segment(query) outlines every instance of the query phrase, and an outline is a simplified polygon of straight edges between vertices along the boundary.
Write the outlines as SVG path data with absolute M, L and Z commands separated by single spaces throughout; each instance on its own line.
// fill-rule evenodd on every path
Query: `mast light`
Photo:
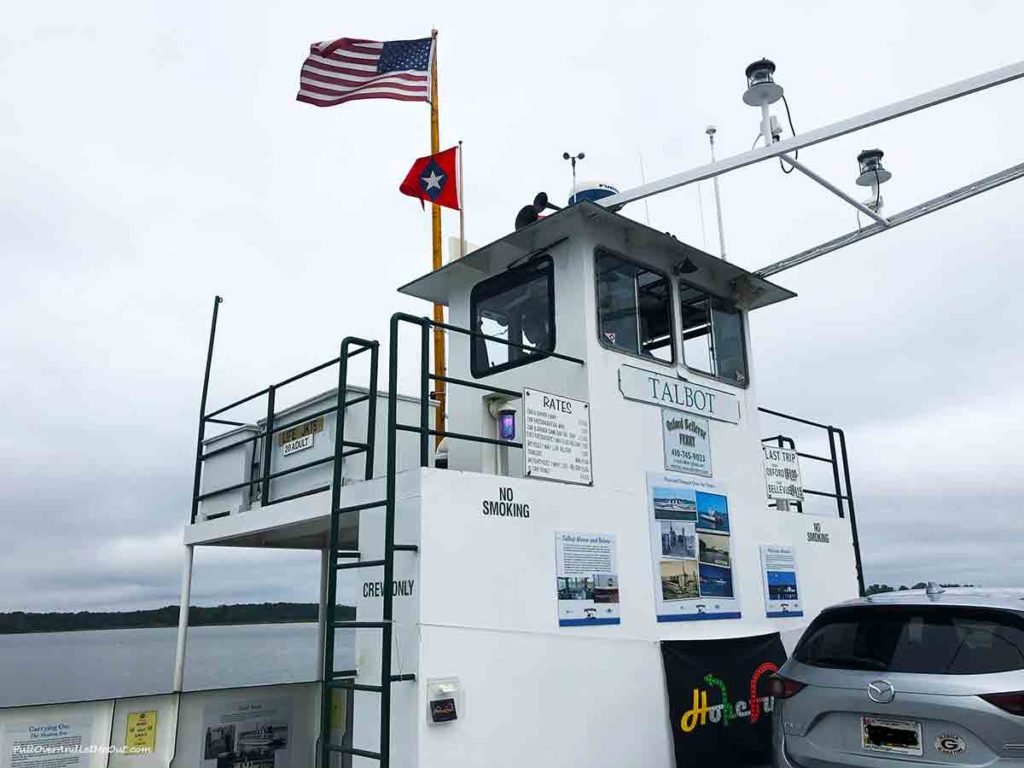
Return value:
M 783 95 L 783 88 L 775 82 L 773 76 L 776 68 L 775 63 L 765 58 L 748 65 L 745 71 L 748 86 L 742 97 L 744 102 L 750 106 L 761 106 L 776 103 Z
M 859 166 L 859 174 L 855 184 L 859 186 L 870 187 L 876 184 L 882 184 L 891 179 L 892 174 L 882 166 L 881 160 L 884 154 L 881 149 L 868 149 L 859 153 L 857 159 Z

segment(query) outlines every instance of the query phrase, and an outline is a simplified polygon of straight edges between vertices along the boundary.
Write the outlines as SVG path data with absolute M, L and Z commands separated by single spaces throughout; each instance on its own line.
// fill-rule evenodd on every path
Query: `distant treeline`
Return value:
M 910 586 L 902 585 L 895 587 L 885 584 L 872 584 L 865 589 L 867 595 L 899 591 L 906 591 L 912 589 L 924 589 L 928 586 L 926 582 L 919 582 Z M 976 585 L 968 584 L 943 583 L 939 586 L 946 588 L 967 587 L 972 587 Z
M 32 613 L 20 612 L 0 613 L 0 634 L 142 628 L 177 627 L 179 611 L 178 606 L 171 605 L 162 608 L 121 612 Z M 221 605 L 216 607 L 189 607 L 189 622 L 191 626 L 310 622 L 317 621 L 318 605 L 311 603 L 279 603 Z M 353 606 L 338 606 L 338 619 L 354 619 L 355 611 Z

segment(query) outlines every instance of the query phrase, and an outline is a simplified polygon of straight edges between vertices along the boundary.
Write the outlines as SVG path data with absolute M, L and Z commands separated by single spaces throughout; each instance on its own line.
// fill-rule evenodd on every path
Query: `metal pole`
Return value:
M 867 206 L 859 202 L 825 179 L 788 155 L 782 155 L 781 159 L 795 168 L 813 180 L 863 213 L 884 226 L 889 226 L 888 220 Z
M 270 385 L 267 392 L 267 411 L 265 426 L 261 479 L 261 506 L 266 507 L 270 502 L 272 461 L 273 461 L 274 419 L 276 392 L 276 385 Z
M 218 295 L 214 299 L 203 385 L 201 397 L 193 491 L 193 495 L 190 521 L 190 525 L 196 522 L 198 511 L 201 482 L 206 419 L 206 410 L 213 353 L 219 306 L 223 299 Z
M 1011 65 L 932 90 L 790 138 L 706 165 L 663 178 L 600 200 L 597 204 L 607 207 L 614 207 L 709 178 L 869 127 L 1024 77 L 1024 60 Z
M 642 184 L 646 184 L 646 178 L 645 169 L 642 152 L 637 154 L 639 155 L 639 160 L 641 179 Z M 645 223 L 650 227 L 649 203 L 645 198 L 644 202 L 645 216 Z
M 172 688 L 172 692 L 181 692 L 183 687 L 189 612 L 190 597 L 193 563 L 193 545 L 186 545 L 179 603 L 179 617 Z
M 332 468 L 331 500 L 328 536 L 325 545 L 325 561 L 322 567 L 326 573 L 326 582 L 322 582 L 321 612 L 320 612 L 322 680 L 320 723 L 320 768 L 327 768 L 330 763 L 330 741 L 332 706 L 332 683 L 334 679 L 335 633 L 337 575 L 335 571 L 341 500 L 347 389 L 347 371 L 350 341 L 347 337 L 340 344 L 335 430 L 334 460 Z M 374 408 L 372 398 L 368 406 Z
M 761 104 L 761 113 L 762 117 L 761 122 L 761 131 L 765 146 L 769 147 L 773 144 L 772 140 L 770 116 L 770 111 L 768 103 Z
M 437 39 L 438 33 L 436 29 L 432 31 L 433 40 L 431 66 L 431 112 L 430 116 L 431 132 L 431 154 L 438 154 L 440 145 L 439 136 L 439 104 L 437 76 Z M 441 243 L 442 236 L 440 207 L 435 204 L 432 207 L 432 268 L 436 270 L 442 268 Z M 442 328 L 434 326 L 434 356 L 433 367 L 435 376 L 443 377 L 446 373 L 445 335 Z M 435 383 L 435 397 L 438 403 L 435 418 L 435 429 L 439 432 L 445 430 L 446 394 L 446 382 L 439 378 Z M 444 306 L 435 302 L 433 306 L 433 320 L 438 323 L 444 323 Z
M 318 618 L 318 644 L 315 662 L 315 678 L 323 681 L 324 685 L 329 685 L 329 677 L 325 676 L 324 654 L 326 645 L 328 594 L 328 586 L 331 564 L 331 546 L 329 541 L 321 551 L 320 582 Z
M 397 453 L 397 411 L 399 322 L 400 318 L 397 314 L 391 317 L 390 330 L 387 435 L 387 461 L 385 519 L 383 546 L 383 570 L 381 671 L 380 734 L 380 768 L 390 768 L 390 723 L 391 719 L 393 616 L 394 545 L 396 493 Z
M 466 249 L 464 213 L 464 193 L 463 170 L 463 141 L 460 139 L 458 143 L 458 184 L 459 206 L 460 244 L 460 258 L 466 256 Z
M 888 218 L 888 228 L 892 228 L 945 208 L 974 196 L 998 187 L 1011 181 L 1024 177 L 1024 162 L 959 188 L 958 188 L 899 213 L 893 215 Z M 760 277 L 767 277 L 797 266 L 882 232 L 886 231 L 887 227 L 877 224 L 872 224 L 754 271 Z
M 420 427 L 419 442 L 421 466 L 426 467 L 429 463 L 429 436 L 430 375 L 429 362 L 430 323 L 425 317 L 421 324 L 421 356 Z M 438 435 L 439 440 L 442 435 Z
M 719 235 L 720 253 L 720 257 L 723 261 L 727 261 L 725 242 L 722 210 L 720 194 L 719 178 L 716 175 L 713 180 L 713 185 L 716 209 L 717 221 Z M 713 164 L 715 161 L 714 137 L 717 130 L 715 126 L 708 126 L 706 132 L 709 138 L 710 148 L 710 156 Z
M 838 434 L 843 466 L 843 471 L 845 483 L 855 561 L 856 571 L 860 596 L 864 596 L 866 592 L 859 538 L 852 488 L 850 478 L 850 472 L 844 431 L 838 428 L 834 431 Z
M 835 439 L 835 428 L 831 426 L 827 427 L 833 477 L 837 507 L 838 518 L 845 518 L 843 502 L 843 494 L 840 479 Z

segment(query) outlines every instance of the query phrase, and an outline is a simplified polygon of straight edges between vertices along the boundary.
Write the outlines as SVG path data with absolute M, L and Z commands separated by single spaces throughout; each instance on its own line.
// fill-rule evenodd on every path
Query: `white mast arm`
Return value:
M 765 160 L 773 158 L 862 129 L 1024 77 L 1024 61 L 1022 61 L 921 94 L 803 134 L 677 174 L 657 180 L 597 201 L 601 205 L 607 207 L 618 206 L 726 173 Z
M 787 258 L 756 270 L 754 274 L 766 278 L 867 238 L 899 225 L 904 224 L 1015 180 L 1024 177 L 1024 162 L 964 186 L 963 186 L 889 217 L 885 224 L 878 223 L 856 230 Z

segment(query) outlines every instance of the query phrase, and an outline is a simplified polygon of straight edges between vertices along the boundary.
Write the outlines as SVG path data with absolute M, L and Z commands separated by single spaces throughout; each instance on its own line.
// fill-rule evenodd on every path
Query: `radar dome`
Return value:
M 606 182 L 597 180 L 591 180 L 578 182 L 572 190 L 568 202 L 568 206 L 584 200 L 594 202 L 618 194 L 619 192 L 618 188 Z

